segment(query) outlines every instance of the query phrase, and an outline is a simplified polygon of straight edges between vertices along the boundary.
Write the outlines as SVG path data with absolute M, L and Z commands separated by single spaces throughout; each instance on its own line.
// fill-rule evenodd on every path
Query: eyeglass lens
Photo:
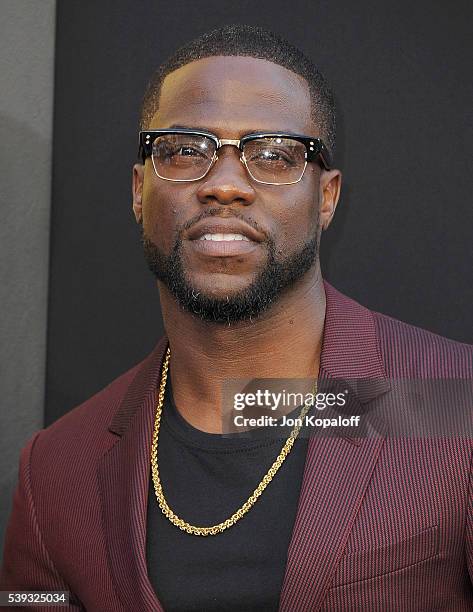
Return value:
M 152 151 L 152 160 L 157 175 L 165 179 L 179 181 L 188 181 L 201 179 L 208 172 L 215 158 L 216 148 L 215 142 L 206 136 L 193 134 L 168 134 L 159 136 L 154 141 Z M 306 149 L 304 144 L 291 138 L 265 137 L 244 142 L 242 158 L 251 176 L 257 181 L 273 184 L 285 184 L 299 181 L 304 171 L 306 163 Z

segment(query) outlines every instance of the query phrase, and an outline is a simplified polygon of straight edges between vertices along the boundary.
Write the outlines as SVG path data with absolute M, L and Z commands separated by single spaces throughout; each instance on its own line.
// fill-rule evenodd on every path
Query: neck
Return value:
M 192 425 L 200 430 L 215 433 L 221 432 L 221 389 L 225 380 L 243 378 L 315 378 L 318 373 L 325 315 L 325 293 L 318 263 L 313 269 L 275 303 L 273 307 L 255 320 L 235 323 L 229 325 L 206 322 L 178 307 L 175 299 L 164 285 L 159 284 L 163 319 L 171 350 L 170 372 L 175 405 L 183 417 Z

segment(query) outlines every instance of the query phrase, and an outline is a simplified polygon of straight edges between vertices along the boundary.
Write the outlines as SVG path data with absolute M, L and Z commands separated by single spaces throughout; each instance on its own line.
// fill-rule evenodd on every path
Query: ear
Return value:
M 144 165 L 140 164 L 135 164 L 133 167 L 132 194 L 133 198 L 133 210 L 137 224 L 142 222 L 142 200 L 143 192 L 144 170 Z
M 324 231 L 328 228 L 334 215 L 339 198 L 341 189 L 342 174 L 339 170 L 335 169 L 329 171 L 323 170 L 320 176 L 319 211 L 319 225 Z

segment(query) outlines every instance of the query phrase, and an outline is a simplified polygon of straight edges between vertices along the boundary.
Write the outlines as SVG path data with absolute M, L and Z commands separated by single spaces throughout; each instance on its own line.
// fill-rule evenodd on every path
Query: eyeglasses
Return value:
M 146 157 L 151 157 L 154 169 L 158 177 L 165 180 L 179 182 L 191 182 L 204 178 L 218 159 L 218 152 L 220 148 L 227 145 L 236 146 L 240 152 L 240 160 L 246 168 L 249 174 L 256 182 L 274 185 L 287 185 L 299 182 L 302 178 L 308 162 L 321 162 L 325 169 L 331 169 L 331 158 L 326 146 L 320 138 L 281 133 L 251 133 L 238 140 L 220 139 L 212 133 L 181 128 L 140 131 L 139 136 L 139 155 L 145 164 Z

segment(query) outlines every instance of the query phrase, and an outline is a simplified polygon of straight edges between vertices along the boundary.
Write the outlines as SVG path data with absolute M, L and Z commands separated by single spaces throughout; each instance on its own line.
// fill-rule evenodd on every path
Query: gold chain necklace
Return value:
M 278 456 L 248 500 L 231 516 L 221 523 L 207 527 L 200 527 L 192 525 L 175 514 L 169 506 L 164 495 L 159 475 L 157 455 L 160 424 L 168 370 L 171 352 L 168 347 L 162 370 L 161 379 L 156 410 L 155 424 L 153 434 L 151 452 L 151 466 L 153 482 L 158 503 L 162 512 L 174 525 L 187 533 L 200 536 L 217 535 L 232 526 L 244 516 L 253 506 L 276 474 L 291 450 L 302 426 L 298 424 L 291 432 Z M 311 407 L 310 403 L 305 403 L 299 415 L 297 422 L 301 423 Z M 313 393 L 315 395 L 317 388 L 317 384 L 315 381 Z

